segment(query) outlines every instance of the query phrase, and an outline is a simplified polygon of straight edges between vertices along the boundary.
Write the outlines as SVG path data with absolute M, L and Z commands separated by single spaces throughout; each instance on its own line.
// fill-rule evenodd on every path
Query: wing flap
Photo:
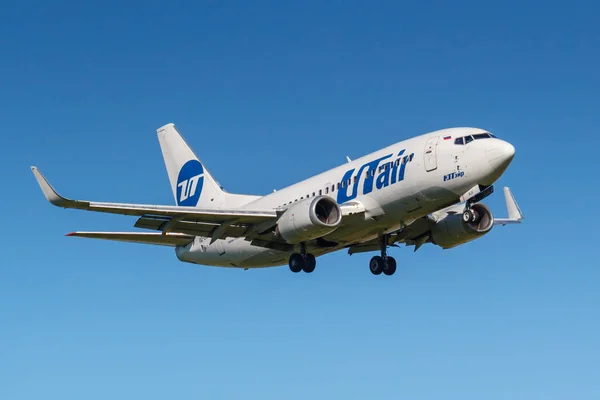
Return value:
M 67 234 L 66 236 L 79 237 L 117 241 L 156 245 L 173 246 L 184 246 L 191 242 L 194 238 L 194 236 L 178 233 L 169 233 L 165 234 L 152 232 L 88 232 L 80 231 Z

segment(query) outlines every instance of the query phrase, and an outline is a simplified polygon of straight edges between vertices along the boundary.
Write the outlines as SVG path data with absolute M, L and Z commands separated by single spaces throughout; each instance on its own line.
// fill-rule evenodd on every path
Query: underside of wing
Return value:
M 409 246 L 415 246 L 415 252 L 424 244 L 431 241 L 430 231 L 435 224 L 434 220 L 428 216 L 416 220 L 411 224 L 395 232 L 391 233 L 387 236 L 387 246 L 395 246 L 395 243 L 403 243 Z M 350 255 L 358 253 L 376 251 L 380 250 L 381 245 L 378 239 L 375 239 L 364 242 L 354 244 L 348 247 L 348 252 Z
M 90 238 L 126 242 L 157 245 L 172 246 L 184 246 L 191 242 L 194 238 L 193 236 L 179 233 L 170 233 L 164 234 L 157 232 L 73 232 L 66 235 L 68 236 Z

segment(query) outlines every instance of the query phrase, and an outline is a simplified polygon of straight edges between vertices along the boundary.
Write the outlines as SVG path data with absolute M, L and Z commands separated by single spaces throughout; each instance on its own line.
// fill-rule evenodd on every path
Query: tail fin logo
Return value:
M 177 206 L 189 206 L 193 207 L 197 205 L 201 194 L 204 178 L 204 170 L 202 164 L 196 160 L 190 160 L 184 164 L 179 173 L 177 183 Z

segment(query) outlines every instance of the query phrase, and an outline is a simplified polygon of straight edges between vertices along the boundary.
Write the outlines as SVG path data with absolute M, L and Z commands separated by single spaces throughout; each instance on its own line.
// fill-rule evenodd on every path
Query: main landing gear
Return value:
M 389 276 L 394 274 L 396 270 L 396 260 L 392 257 L 387 255 L 388 240 L 389 236 L 386 234 L 378 238 L 381 249 L 381 256 L 374 256 L 370 261 L 369 266 L 371 273 L 375 275 L 379 275 L 383 272 L 384 274 Z
M 294 253 L 290 256 L 289 261 L 289 267 L 292 272 L 296 273 L 302 271 L 309 273 L 313 272 L 316 266 L 316 259 L 313 254 L 306 253 L 306 247 L 304 243 L 301 243 L 300 248 L 300 253 Z

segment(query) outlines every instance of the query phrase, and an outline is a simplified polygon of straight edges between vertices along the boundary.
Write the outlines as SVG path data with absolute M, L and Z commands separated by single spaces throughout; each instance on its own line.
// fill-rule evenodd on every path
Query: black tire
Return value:
M 311 254 L 306 254 L 305 260 L 305 264 L 303 268 L 303 272 L 310 273 L 314 271 L 316 266 L 316 258 Z
M 371 273 L 375 275 L 380 275 L 383 271 L 384 265 L 383 258 L 380 256 L 374 256 L 370 261 L 369 266 Z
M 470 211 L 472 210 L 466 210 L 463 212 L 463 216 L 462 218 L 465 223 L 471 222 L 471 221 L 473 217 L 473 213 Z
M 389 276 L 393 275 L 396 271 L 396 265 L 397 267 L 396 260 L 392 257 L 387 257 L 387 259 L 385 263 L 383 268 L 383 272 L 384 274 Z
M 303 256 L 297 253 L 294 253 L 290 256 L 289 261 L 289 267 L 292 272 L 297 273 L 303 270 L 303 269 L 305 265 L 305 260 Z

